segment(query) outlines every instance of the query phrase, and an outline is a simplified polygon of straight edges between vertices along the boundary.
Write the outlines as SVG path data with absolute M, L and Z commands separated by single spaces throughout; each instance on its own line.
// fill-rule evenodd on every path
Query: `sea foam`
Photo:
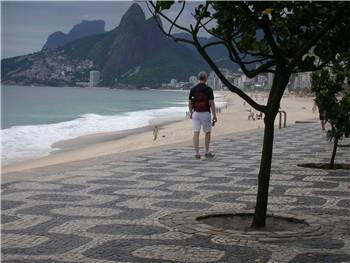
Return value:
M 1 130 L 2 148 L 2 161 L 3 165 L 7 165 L 11 163 L 31 159 L 45 156 L 56 149 L 51 146 L 59 141 L 75 138 L 81 136 L 98 133 L 120 131 L 138 128 L 147 126 L 158 120 L 167 121 L 173 121 L 185 119 L 186 107 L 169 107 L 169 108 L 131 112 L 110 116 L 104 116 L 92 113 L 81 115 L 79 118 L 69 121 L 52 124 L 38 125 L 16 126 L 7 129 Z

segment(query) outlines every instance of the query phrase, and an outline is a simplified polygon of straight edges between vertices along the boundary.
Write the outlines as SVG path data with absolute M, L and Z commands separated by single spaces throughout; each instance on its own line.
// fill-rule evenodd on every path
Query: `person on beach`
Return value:
M 325 113 L 324 111 L 320 110 L 319 111 L 319 117 L 322 131 L 325 131 L 325 126 L 327 122 L 326 120 Z
M 318 108 L 319 114 L 319 118 L 321 126 L 321 130 L 324 131 L 325 131 L 325 127 L 327 122 L 326 119 L 326 112 L 320 108 L 320 106 L 315 103 L 312 109 L 314 113 L 315 110 L 316 112 L 316 107 Z
M 201 156 L 199 150 L 199 138 L 201 127 L 205 135 L 205 157 L 209 158 L 213 158 L 214 156 L 209 150 L 209 146 L 211 138 L 211 126 L 217 122 L 216 111 L 213 92 L 212 88 L 206 85 L 207 79 L 207 74 L 204 72 L 200 72 L 198 75 L 198 83 L 191 88 L 189 95 L 188 110 L 189 108 L 189 116 L 192 120 L 193 128 L 193 144 L 195 152 L 195 158 L 200 160 Z M 211 122 L 211 113 L 213 117 L 213 122 Z

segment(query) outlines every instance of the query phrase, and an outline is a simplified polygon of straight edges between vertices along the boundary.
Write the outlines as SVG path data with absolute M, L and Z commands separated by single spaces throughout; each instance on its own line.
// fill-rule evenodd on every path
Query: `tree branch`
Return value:
M 157 17 L 155 16 L 159 15 L 167 21 L 172 25 L 173 25 L 177 28 L 183 31 L 185 31 L 191 34 L 192 33 L 189 29 L 179 25 L 179 24 L 174 23 L 174 21 L 173 21 L 168 17 L 161 12 L 153 12 L 149 6 L 149 4 L 154 8 L 152 9 L 156 10 L 156 8 L 155 4 L 151 1 L 146 1 L 147 6 L 152 15 L 152 16 Z
M 171 35 L 171 31 L 174 25 L 182 13 L 184 9 L 186 1 L 183 1 L 183 3 L 181 9 L 175 19 L 171 25 L 169 29 L 168 34 Z
M 330 63 L 332 59 L 330 58 L 329 58 L 320 64 L 316 66 L 314 66 L 314 67 L 304 71 L 305 72 L 312 71 L 316 71 L 320 70 L 326 66 L 326 65 Z M 292 73 L 299 73 L 302 71 L 294 70 L 296 71 L 292 71 Z
M 197 18 L 194 16 L 197 21 L 195 26 L 194 29 L 194 30 L 197 34 L 200 28 L 201 23 L 202 25 L 201 20 L 203 19 L 203 15 L 205 14 L 208 9 L 209 5 L 209 1 L 208 3 L 207 1 L 204 7 L 204 12 L 203 10 L 201 16 Z
M 232 59 L 232 52 L 234 57 L 234 58 L 239 65 L 243 72 L 248 78 L 252 78 L 258 75 L 259 74 L 264 72 L 275 65 L 275 64 L 274 60 L 271 60 L 262 65 L 257 68 L 253 70 L 248 70 L 243 62 L 239 56 L 238 52 L 232 44 L 230 40 L 227 44 L 226 42 L 226 46 L 230 54 L 231 61 Z
M 281 53 L 274 39 L 271 31 L 270 30 L 270 24 L 268 20 L 266 15 L 263 16 L 263 20 L 259 20 L 251 10 L 245 3 L 239 3 L 239 4 L 243 10 L 249 17 L 253 19 L 257 26 L 263 29 L 266 39 L 270 46 L 274 56 L 275 60 L 282 64 L 282 63 L 286 62 L 284 57 Z
M 165 31 L 163 27 L 160 23 L 157 17 L 157 14 L 154 12 L 152 10 L 149 6 L 149 2 L 147 0 L 146 4 L 150 12 L 154 18 L 159 28 L 163 34 L 169 38 L 173 39 L 176 42 L 183 42 L 194 45 L 196 44 L 192 41 L 187 39 L 176 37 L 175 37 L 171 34 Z M 187 31 L 191 34 L 193 33 L 191 31 Z M 154 7 L 154 5 L 152 2 L 152 7 Z M 168 17 L 166 18 L 170 20 Z M 162 16 L 164 17 L 163 13 Z M 160 13 L 162 12 L 157 12 Z
M 205 49 L 211 46 L 216 45 L 222 44 L 225 45 L 225 42 L 223 41 L 214 41 L 216 42 L 211 42 L 207 44 L 206 43 L 203 47 L 202 45 L 202 48 Z
M 210 57 L 200 44 L 198 40 L 197 35 L 193 34 L 193 38 L 195 43 L 195 47 L 196 47 L 198 51 L 213 70 L 222 82 L 226 85 L 229 90 L 235 93 L 243 99 L 250 105 L 255 109 L 264 113 L 266 112 L 267 108 L 265 105 L 262 105 L 257 103 L 244 92 L 237 87 L 230 83 L 226 78 L 221 72 L 217 66 Z

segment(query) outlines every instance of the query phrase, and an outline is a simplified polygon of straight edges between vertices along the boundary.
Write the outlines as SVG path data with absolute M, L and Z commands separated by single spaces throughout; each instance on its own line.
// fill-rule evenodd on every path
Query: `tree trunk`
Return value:
M 276 73 L 270 93 L 267 104 L 267 109 L 264 120 L 265 125 L 264 130 L 264 134 L 262 151 L 259 174 L 258 177 L 258 189 L 257 198 L 254 216 L 251 228 L 261 228 L 265 227 L 266 223 L 267 208 L 268 200 L 269 186 L 271 171 L 271 166 L 273 150 L 274 130 L 274 125 L 275 119 L 280 107 L 280 102 L 286 87 L 289 81 L 290 73 L 282 70 L 283 69 L 276 69 Z
M 336 137 L 335 136 L 334 141 L 333 150 L 331 159 L 329 167 L 329 169 L 333 169 L 335 168 L 334 164 L 335 166 L 335 158 L 337 150 L 338 142 L 338 138 Z
M 252 226 L 254 228 L 260 228 L 265 227 L 266 221 L 267 208 L 268 198 L 269 186 L 271 167 L 272 156 L 273 150 L 274 128 L 274 122 L 276 114 L 273 116 L 265 116 L 265 123 L 263 143 L 262 153 L 260 165 L 260 169 L 258 179 L 258 189 L 257 198 L 254 217 L 253 219 Z

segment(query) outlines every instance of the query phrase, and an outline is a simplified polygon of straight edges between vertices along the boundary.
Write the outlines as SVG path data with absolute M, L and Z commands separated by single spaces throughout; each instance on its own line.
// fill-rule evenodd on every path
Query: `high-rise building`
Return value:
M 197 77 L 195 76 L 191 76 L 189 79 L 189 83 L 194 84 L 198 83 L 197 82 Z
M 89 87 L 97 87 L 100 81 L 100 72 L 96 70 L 92 70 L 94 71 L 90 71 L 90 80 Z

